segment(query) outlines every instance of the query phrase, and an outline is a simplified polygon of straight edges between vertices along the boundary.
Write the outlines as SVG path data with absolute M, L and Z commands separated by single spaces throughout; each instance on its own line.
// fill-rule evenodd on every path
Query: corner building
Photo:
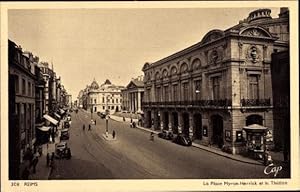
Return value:
M 241 21 L 236 25 L 224 31 L 216 29 L 208 32 L 200 42 L 185 49 L 153 63 L 146 63 L 143 67 L 145 88 L 144 101 L 142 106 L 145 116 L 145 126 L 154 130 L 172 130 L 175 134 L 182 133 L 190 136 L 194 142 L 205 145 L 214 145 L 221 148 L 226 148 L 228 152 L 234 154 L 242 152 L 245 147 L 242 137 L 246 136 L 242 129 L 247 125 L 259 124 L 269 128 L 273 133 L 273 118 L 271 70 L 272 53 L 288 50 L 289 44 L 289 17 L 287 8 L 282 8 L 278 18 L 270 18 L 271 9 L 261 9 L 251 12 L 248 18 Z

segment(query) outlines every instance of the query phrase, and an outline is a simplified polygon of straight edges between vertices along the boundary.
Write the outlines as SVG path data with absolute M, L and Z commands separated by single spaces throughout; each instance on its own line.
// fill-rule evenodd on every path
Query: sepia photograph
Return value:
M 299 13 L 288 3 L 248 4 L 229 6 L 216 2 L 208 7 L 195 3 L 188 6 L 178 3 L 165 5 L 117 2 L 112 6 L 101 2 L 94 7 L 90 4 L 78 4 L 73 7 L 69 4 L 44 6 L 41 2 L 38 6 L 6 6 L 6 35 L 1 37 L 1 52 L 8 56 L 5 64 L 1 59 L 1 75 L 5 72 L 6 82 L 1 77 L 1 93 L 5 91 L 6 99 L 1 98 L 1 126 L 1 165 L 6 154 L 7 167 L 1 167 L 1 179 L 5 170 L 4 184 L 13 191 L 18 191 L 20 184 L 25 191 L 43 191 L 29 186 L 41 186 L 45 180 L 51 184 L 69 182 L 68 187 L 80 186 L 80 181 L 108 182 L 113 186 L 127 181 L 132 185 L 150 181 L 154 186 L 153 190 L 163 191 L 174 187 L 159 187 L 160 183 L 168 182 L 172 185 L 196 180 L 200 185 L 193 184 L 192 191 L 201 190 L 201 186 L 214 187 L 277 187 L 300 186 L 294 179 L 300 175 L 293 167 L 299 160 L 299 145 L 299 123 L 291 121 L 300 104 L 293 103 L 291 80 L 295 75 L 298 88 L 298 65 L 290 61 L 297 45 L 290 43 L 292 30 L 291 16 Z M 291 107 L 296 104 L 297 109 Z

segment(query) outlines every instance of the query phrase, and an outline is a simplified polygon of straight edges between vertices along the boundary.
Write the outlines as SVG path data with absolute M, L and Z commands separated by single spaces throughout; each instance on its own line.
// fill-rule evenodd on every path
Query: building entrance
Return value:
M 190 128 L 189 121 L 189 114 L 187 113 L 183 113 L 182 117 L 183 119 L 183 131 L 182 131 L 184 135 L 189 136 L 189 126 Z
M 194 115 L 194 134 L 193 132 L 194 139 L 198 139 L 201 140 L 202 138 L 202 118 L 201 114 L 198 114 L 198 113 Z
M 212 139 L 212 144 L 216 145 L 220 148 L 222 147 L 224 142 L 223 141 L 223 118 L 219 115 L 214 115 L 211 117 L 212 127 L 213 134 Z
M 164 112 L 163 115 L 164 119 L 163 120 L 163 128 L 164 130 L 168 130 L 169 120 L 168 112 Z
M 178 134 L 178 113 L 177 112 L 173 112 L 172 115 L 173 119 L 172 130 L 174 134 Z
M 147 118 L 145 119 L 147 119 L 146 126 L 147 128 L 151 128 L 153 123 L 153 120 L 151 116 L 151 111 L 147 111 L 146 114 Z

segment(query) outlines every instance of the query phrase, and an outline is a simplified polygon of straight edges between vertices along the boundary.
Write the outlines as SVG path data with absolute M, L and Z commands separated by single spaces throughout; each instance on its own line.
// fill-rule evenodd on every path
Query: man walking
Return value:
M 90 131 L 91 129 L 91 125 L 89 124 L 88 130 Z
M 115 133 L 116 134 L 114 130 L 113 130 L 112 134 L 114 140 L 115 137 Z
M 47 160 L 47 168 L 49 166 L 50 160 L 50 155 L 51 154 L 47 153 L 47 158 L 46 156 Z

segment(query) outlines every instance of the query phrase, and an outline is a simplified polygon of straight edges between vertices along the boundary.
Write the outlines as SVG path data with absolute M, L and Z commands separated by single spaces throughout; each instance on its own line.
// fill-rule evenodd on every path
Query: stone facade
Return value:
M 9 40 L 9 44 L 8 48 L 9 52 L 9 117 L 9 153 L 10 157 L 9 162 L 11 166 L 10 167 L 9 174 L 10 178 L 19 178 L 21 169 L 20 165 L 23 163 L 25 151 L 28 149 L 33 149 L 36 140 L 35 135 L 35 83 L 36 79 L 35 74 L 35 69 L 32 54 L 23 53 L 22 49 L 13 42 Z
M 145 93 L 143 105 L 143 110 L 145 114 L 145 126 L 157 130 L 168 129 L 176 133 L 182 133 L 190 136 L 193 141 L 205 145 L 215 145 L 221 148 L 227 148 L 230 153 L 240 153 L 244 147 L 243 140 L 238 138 L 237 134 L 245 136 L 243 127 L 250 124 L 260 124 L 269 128 L 273 133 L 273 124 L 271 68 L 272 53 L 288 49 L 289 38 L 288 29 L 289 22 L 287 9 L 282 9 L 279 18 L 271 18 L 269 9 L 260 9 L 250 13 L 248 18 L 238 24 L 224 31 L 220 30 L 213 30 L 207 33 L 200 42 L 185 49 L 153 63 L 146 63 L 142 69 L 144 73 Z
M 143 78 L 141 75 L 140 77 L 133 79 L 132 79 L 126 87 L 126 88 L 121 91 L 123 100 L 122 101 L 122 110 L 124 110 L 133 113 L 142 113 L 142 109 L 141 105 L 143 100 L 144 94 L 144 85 Z
M 86 101 L 87 103 L 87 110 L 88 110 L 94 113 L 95 112 L 104 112 L 108 111 L 109 113 L 113 113 L 121 110 L 121 105 L 122 101 L 121 90 L 125 87 L 113 85 L 109 80 L 107 80 L 100 86 L 99 87 L 98 83 L 94 80 L 90 86 L 88 86 L 86 91 L 87 93 Z

